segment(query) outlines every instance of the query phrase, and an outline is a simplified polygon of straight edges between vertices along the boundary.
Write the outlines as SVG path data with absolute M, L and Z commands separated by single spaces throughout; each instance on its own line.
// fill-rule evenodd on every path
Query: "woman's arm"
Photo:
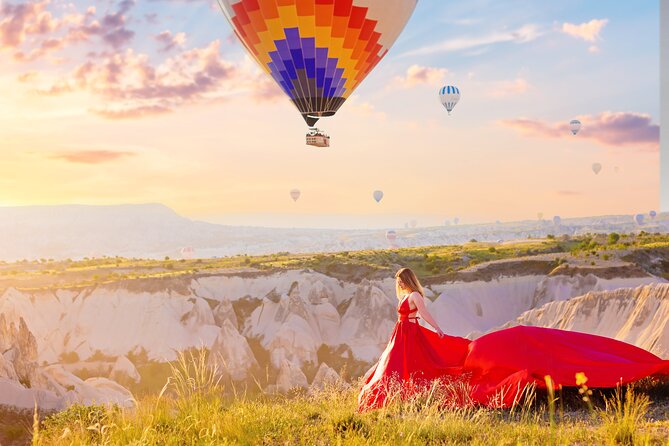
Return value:
M 427 309 L 424 300 L 423 296 L 417 292 L 413 292 L 410 297 L 416 307 L 418 314 L 427 322 L 432 326 L 440 337 L 444 335 L 443 331 L 442 331 L 437 323 Z

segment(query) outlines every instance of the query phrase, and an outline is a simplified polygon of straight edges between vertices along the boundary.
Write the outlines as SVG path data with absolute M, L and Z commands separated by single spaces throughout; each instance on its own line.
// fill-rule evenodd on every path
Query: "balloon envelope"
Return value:
M 460 219 L 457 217 L 456 216 L 453 220 L 454 224 L 457 225 L 459 224 Z
M 561 217 L 559 216 L 554 216 L 553 219 L 554 224 L 557 226 L 559 226 L 561 223 Z
M 656 211 L 652 210 L 649 213 L 650 216 L 653 220 L 657 215 Z
M 295 202 L 300 198 L 301 194 L 300 190 L 296 189 L 294 189 L 290 191 L 290 195 L 291 197 Z
M 376 191 L 374 191 L 373 194 L 374 200 L 378 203 L 383 199 L 384 195 L 384 194 L 382 191 L 378 190 Z
M 416 220 L 411 220 L 410 223 L 411 228 L 415 228 L 417 225 L 417 224 Z
M 578 134 L 582 126 L 582 124 L 579 120 L 575 119 L 571 121 L 570 122 L 570 129 L 573 135 L 574 135 Z
M 193 248 L 189 246 L 188 247 L 184 247 L 180 250 L 181 256 L 185 259 L 192 259 L 194 256 L 194 252 L 195 254 L 194 248 Z
M 635 220 L 638 225 L 642 225 L 644 222 L 644 215 L 642 214 L 639 214 L 635 215 Z
M 390 230 L 386 232 L 386 237 L 388 241 L 392 242 L 396 240 L 397 236 L 396 231 L 392 230 Z
M 446 109 L 450 115 L 454 107 L 456 106 L 460 99 L 460 92 L 458 87 L 452 86 L 443 86 L 439 92 L 440 100 L 442 104 Z
M 218 0 L 219 5 L 230 23 L 236 35 L 266 73 L 270 75 L 297 108 L 309 126 L 314 126 L 320 117 L 333 116 L 350 95 L 383 58 L 400 34 L 416 7 L 417 0 Z
M 602 164 L 598 163 L 593 163 L 592 168 L 593 171 L 596 175 L 599 174 L 602 169 Z

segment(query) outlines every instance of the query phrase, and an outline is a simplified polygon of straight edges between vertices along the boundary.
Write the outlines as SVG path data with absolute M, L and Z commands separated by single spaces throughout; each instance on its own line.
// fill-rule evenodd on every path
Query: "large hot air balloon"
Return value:
M 415 9 L 418 0 L 217 0 L 237 36 L 263 69 L 272 77 L 297 108 L 308 125 L 312 128 L 320 118 L 334 115 L 346 100 L 387 53 L 403 29 Z
M 378 203 L 383 199 L 384 195 L 383 191 L 377 190 L 373 192 L 373 196 L 374 200 Z
M 561 224 L 561 217 L 556 215 L 556 216 L 553 217 L 553 222 L 556 226 L 560 226 Z
M 642 214 L 636 214 L 634 218 L 635 218 L 636 223 L 641 226 L 644 222 L 644 215 Z
M 460 99 L 460 92 L 458 87 L 452 86 L 443 86 L 439 92 L 440 100 L 442 104 L 446 109 L 450 115 L 454 107 L 456 106 Z
M 592 165 L 592 169 L 595 174 L 598 175 L 602 169 L 602 164 L 600 163 L 593 163 Z
M 657 212 L 655 210 L 651 210 L 649 213 L 649 217 L 650 215 L 651 219 L 655 219 L 656 215 L 657 217 Z
M 388 241 L 392 243 L 396 240 L 397 236 L 396 231 L 392 230 L 390 230 L 386 232 L 386 237 Z
M 294 202 L 295 200 L 295 202 L 299 199 L 301 195 L 301 191 L 297 189 L 294 189 L 290 191 L 290 195 Z
M 579 132 L 582 126 L 582 122 L 576 119 L 575 119 L 571 121 L 570 120 L 569 126 L 570 124 L 570 129 L 573 135 L 577 135 Z

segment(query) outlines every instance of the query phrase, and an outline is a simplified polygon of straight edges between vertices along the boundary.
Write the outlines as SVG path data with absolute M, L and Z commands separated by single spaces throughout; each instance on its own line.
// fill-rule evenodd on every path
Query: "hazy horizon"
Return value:
M 484 225 L 495 225 L 497 221 L 503 225 L 526 222 L 536 222 L 540 220 L 538 215 L 530 216 L 514 220 L 467 220 L 456 215 L 446 216 L 423 214 L 412 215 L 404 214 L 389 214 L 379 213 L 372 217 L 358 214 L 301 214 L 297 213 L 275 214 L 243 214 L 215 215 L 193 215 L 183 214 L 162 203 L 152 202 L 144 203 L 122 203 L 103 205 L 79 203 L 45 204 L 10 206 L 0 206 L 0 210 L 39 208 L 61 208 L 72 207 L 109 209 L 117 207 L 131 207 L 160 206 L 173 212 L 180 217 L 186 218 L 192 221 L 229 226 L 271 229 L 302 229 L 325 230 L 371 230 L 404 229 L 406 224 L 410 226 L 412 221 L 416 221 L 416 228 L 435 228 L 449 226 Z M 619 214 L 581 215 L 559 215 L 563 221 L 583 219 L 591 219 L 628 216 L 633 217 L 636 213 L 648 214 L 648 212 L 628 212 Z M 556 214 L 544 213 L 541 220 L 550 223 Z M 295 225 L 291 223 L 297 214 L 302 217 L 303 225 Z M 319 222 L 327 222 L 330 226 L 319 226 Z M 454 218 L 458 218 L 458 223 L 454 223 Z

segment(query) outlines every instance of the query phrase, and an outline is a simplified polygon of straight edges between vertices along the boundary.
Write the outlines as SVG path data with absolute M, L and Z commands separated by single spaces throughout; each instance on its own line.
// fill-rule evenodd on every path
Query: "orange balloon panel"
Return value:
M 385 55 L 401 32 L 416 6 L 418 0 L 219 0 L 220 5 L 233 27 L 235 33 L 258 62 L 275 80 L 296 106 L 309 125 L 313 125 L 319 117 L 333 116 L 343 103 Z

